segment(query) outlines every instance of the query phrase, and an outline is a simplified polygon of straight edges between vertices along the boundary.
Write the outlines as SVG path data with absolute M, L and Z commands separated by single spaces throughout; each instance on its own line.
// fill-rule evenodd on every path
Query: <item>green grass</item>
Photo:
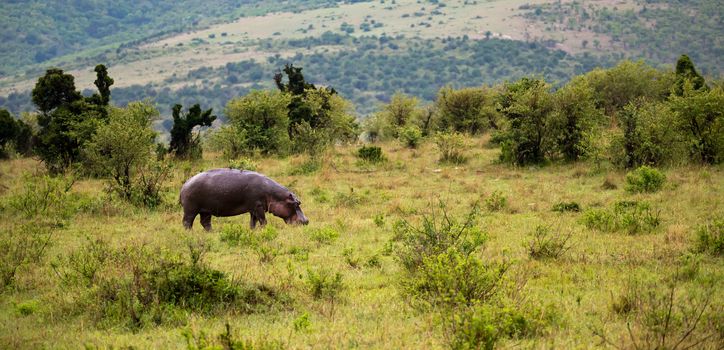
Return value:
M 180 187 L 187 177 L 205 169 L 227 166 L 227 161 L 206 152 L 204 160 L 177 168 L 166 183 L 165 204 L 156 210 L 139 209 L 106 197 L 102 180 L 80 179 L 72 186 L 73 199 L 85 203 L 64 227 L 56 228 L 44 259 L 18 270 L 14 284 L 0 292 L 0 348 L 72 348 L 91 347 L 182 348 L 187 344 L 184 334 L 205 334 L 212 342 L 225 332 L 227 321 L 235 337 L 255 342 L 280 342 L 285 348 L 446 348 L 444 332 L 434 314 L 417 310 L 405 296 L 401 283 L 406 271 L 386 249 L 393 236 L 393 225 L 399 218 L 412 218 L 412 213 L 428 213 L 442 199 L 457 218 L 467 213 L 474 202 L 482 203 L 494 192 L 506 194 L 505 211 L 484 211 L 479 226 L 488 237 L 484 250 L 476 252 L 483 261 L 505 259 L 513 263 L 506 275 L 513 281 L 526 281 L 519 294 L 549 317 L 541 330 L 534 335 L 517 339 L 502 339 L 498 346 L 529 348 L 596 348 L 599 341 L 592 333 L 603 325 L 607 336 L 617 342 L 627 339 L 626 318 L 616 313 L 613 306 L 632 278 L 658 282 L 675 275 L 689 254 L 694 254 L 698 227 L 722 215 L 724 196 L 724 173 L 722 168 L 685 167 L 665 169 L 669 185 L 652 194 L 629 194 L 623 188 L 604 190 L 600 187 L 606 178 L 622 184 L 624 172 L 599 170 L 585 163 L 528 168 L 510 167 L 497 163 L 499 149 L 484 147 L 488 137 L 468 139 L 465 151 L 468 161 L 465 165 L 439 165 L 434 144 L 428 139 L 415 151 L 393 143 L 380 145 L 390 165 L 371 168 L 358 164 L 355 154 L 358 145 L 339 147 L 326 154 L 321 169 L 310 174 L 290 175 L 299 157 L 257 159 L 258 170 L 297 192 L 310 225 L 306 227 L 286 226 L 281 219 L 269 216 L 270 231 L 256 230 L 247 236 L 248 215 L 214 219 L 214 232 L 204 232 L 197 221 L 192 232 L 182 230 L 180 207 L 176 204 Z M 230 280 L 243 285 L 264 286 L 286 300 L 277 307 L 249 310 L 232 308 L 211 313 L 180 310 L 171 322 L 131 329 L 115 324 L 98 324 L 87 310 L 72 301 L 83 298 L 65 285 L 50 263 L 87 247 L 89 240 L 106 242 L 111 251 L 140 246 L 188 261 L 190 241 L 205 247 L 201 260 L 209 269 L 221 271 Z M 651 233 L 636 235 L 587 229 L 579 213 L 560 214 L 550 209 L 558 203 L 574 201 L 584 208 L 610 208 L 621 201 L 649 201 L 660 213 L 661 224 Z M 539 260 L 529 257 L 530 234 L 543 224 L 563 232 L 572 232 L 571 248 L 560 258 Z M 43 166 L 30 158 L 0 161 L 0 204 L 23 187 L 24 175 L 42 173 Z M 724 280 L 723 262 L 719 255 L 699 254 L 698 268 L 679 284 L 680 291 L 701 291 L 708 284 L 721 285 Z M 342 288 L 334 288 L 334 298 L 315 298 L 312 286 L 321 284 L 309 274 L 327 270 L 333 287 L 339 272 Z M 26 220 L 2 208 L 1 230 Z M 359 195 L 357 205 L 340 205 L 337 195 Z M 274 259 L 260 260 L 259 245 L 275 250 Z M 721 289 L 713 289 L 712 304 L 721 308 L 724 297 Z M 119 273 L 111 265 L 98 273 Z

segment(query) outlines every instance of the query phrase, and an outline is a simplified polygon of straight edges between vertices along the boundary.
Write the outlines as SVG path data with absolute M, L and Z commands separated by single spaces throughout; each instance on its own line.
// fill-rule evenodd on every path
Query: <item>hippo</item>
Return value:
M 211 216 L 224 217 L 233 216 L 247 213 L 251 215 L 250 225 L 253 230 L 258 224 L 263 227 L 266 223 L 265 213 L 268 212 L 283 219 L 288 224 L 308 224 L 309 221 L 300 208 L 301 203 L 295 194 L 285 187 L 263 175 L 252 171 L 223 168 L 205 171 L 190 178 L 181 188 L 179 200 L 184 209 L 183 224 L 186 229 L 191 229 L 196 216 L 200 213 L 200 221 L 205 230 L 211 231 Z

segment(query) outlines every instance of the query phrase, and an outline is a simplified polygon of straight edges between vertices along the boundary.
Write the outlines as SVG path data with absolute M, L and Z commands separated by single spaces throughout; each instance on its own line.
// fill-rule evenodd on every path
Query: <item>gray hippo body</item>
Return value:
M 296 196 L 290 190 L 267 177 L 261 174 L 251 171 L 224 168 L 211 170 L 200 173 L 187 180 L 180 192 L 180 202 L 184 209 L 183 222 L 184 228 L 191 229 L 196 216 L 200 214 L 202 226 L 207 230 L 211 230 L 211 216 L 224 217 L 233 216 L 247 213 L 251 213 L 250 228 L 255 228 L 258 222 L 261 226 L 266 224 L 265 212 L 268 212 L 285 220 L 286 224 L 307 224 L 308 220 L 300 208 L 301 203 Z

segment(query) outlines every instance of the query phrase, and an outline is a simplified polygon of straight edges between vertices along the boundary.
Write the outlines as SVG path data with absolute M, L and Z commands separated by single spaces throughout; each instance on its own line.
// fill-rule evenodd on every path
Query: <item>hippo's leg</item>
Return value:
M 256 227 L 257 219 L 252 211 L 250 214 L 250 228 L 253 229 Z
M 186 229 L 190 230 L 191 229 L 197 213 L 185 212 L 184 211 L 183 221 L 183 225 Z
M 201 213 L 200 216 L 200 220 L 201 224 L 204 228 L 207 231 L 211 231 L 212 228 L 211 223 L 211 219 L 212 215 L 208 213 Z

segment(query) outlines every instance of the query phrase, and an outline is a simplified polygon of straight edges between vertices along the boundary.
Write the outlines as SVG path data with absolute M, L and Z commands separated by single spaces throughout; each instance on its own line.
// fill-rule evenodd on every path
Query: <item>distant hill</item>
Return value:
M 7 2 L 0 4 L 5 36 L 0 68 L 8 74 L 0 74 L 0 105 L 15 112 L 33 110 L 28 92 L 47 67 L 57 66 L 73 74 L 80 89 L 93 89 L 95 63 L 105 63 L 116 82 L 111 99 L 119 105 L 140 98 L 154 98 L 165 115 L 172 103 L 201 103 L 220 112 L 230 98 L 247 93 L 250 89 L 272 87 L 271 76 L 287 62 L 302 66 L 310 82 L 332 86 L 356 104 L 361 116 L 373 110 L 378 103 L 386 101 L 397 90 L 431 101 L 439 87 L 449 84 L 458 87 L 516 79 L 528 75 L 540 75 L 555 83 L 562 83 L 572 76 L 600 66 L 606 67 L 621 59 L 643 59 L 650 65 L 671 67 L 679 55 L 686 52 L 704 75 L 719 77 L 724 71 L 720 58 L 724 54 L 722 10 L 718 0 L 595 0 L 579 1 L 515 0 L 483 1 L 393 0 L 335 2 L 328 0 L 302 1 L 269 1 L 243 0 L 189 1 L 181 5 L 169 1 L 104 3 L 90 0 L 70 2 L 64 6 L 32 0 L 26 4 Z

